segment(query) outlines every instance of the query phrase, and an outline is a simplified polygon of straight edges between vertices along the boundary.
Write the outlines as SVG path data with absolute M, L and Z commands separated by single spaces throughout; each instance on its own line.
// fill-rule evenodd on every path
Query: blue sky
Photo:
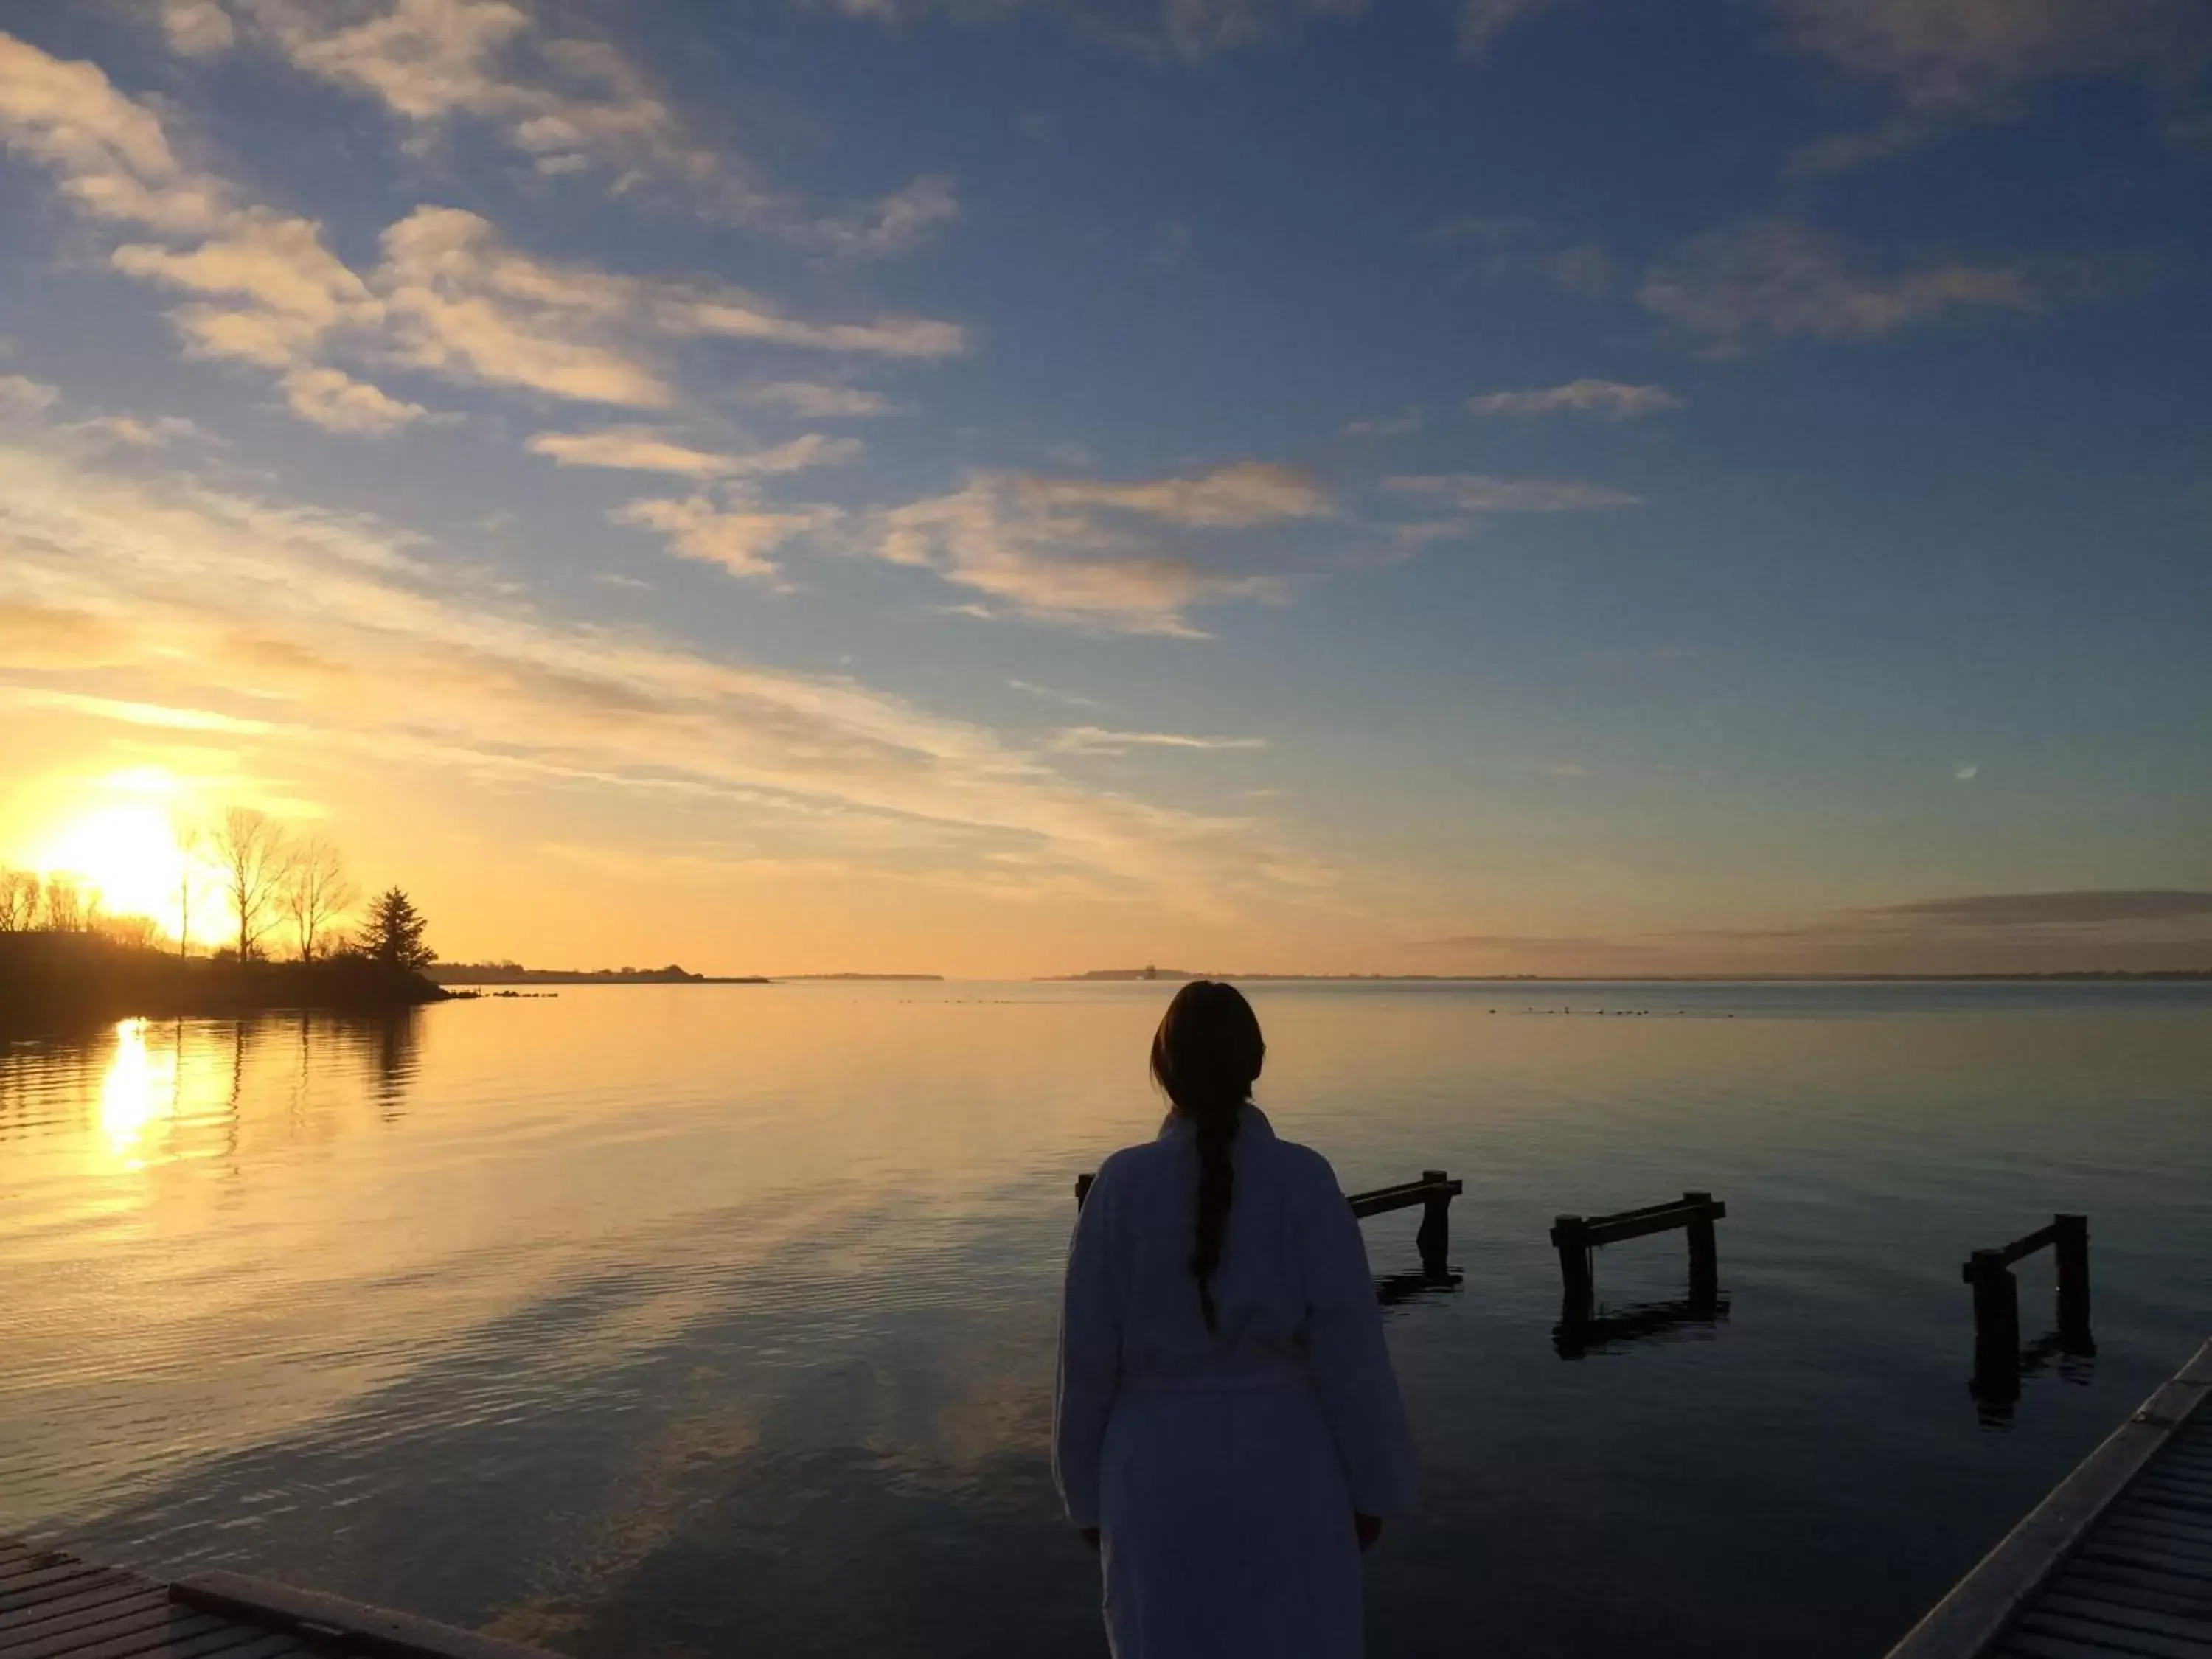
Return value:
M 2155 966 L 2212 961 L 2212 15 L 2191 0 L 1741 0 L 1656 8 L 1564 0 L 1307 5 L 1260 0 L 527 6 L 507 0 L 31 2 L 0 36 L 0 696 L 15 707 L 0 848 L 143 899 L 114 863 L 157 814 L 246 800 L 331 833 L 368 876 L 416 887 L 452 955 L 1030 973 L 1149 959 L 1239 969 L 1494 971 Z

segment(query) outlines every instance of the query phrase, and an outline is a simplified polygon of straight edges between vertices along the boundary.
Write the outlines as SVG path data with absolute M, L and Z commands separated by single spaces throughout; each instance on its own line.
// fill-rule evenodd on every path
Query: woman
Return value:
M 1413 1451 L 1358 1228 L 1327 1161 L 1307 1148 L 1278 1139 L 1249 1095 L 1265 1058 L 1262 1035 L 1249 1005 L 1231 985 L 1200 980 L 1175 996 L 1152 1041 L 1151 1072 L 1173 1107 L 1156 1140 L 1117 1152 L 1103 1164 L 1079 1216 L 1067 1267 L 1055 1418 L 1055 1478 L 1071 1519 L 1103 1557 L 1105 1620 L 1115 1659 L 1357 1659 L 1363 1649 L 1359 1553 L 1413 1494 Z

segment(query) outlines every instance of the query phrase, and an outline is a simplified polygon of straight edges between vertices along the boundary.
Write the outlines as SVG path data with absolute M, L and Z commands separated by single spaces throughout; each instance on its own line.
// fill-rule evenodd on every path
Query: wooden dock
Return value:
M 408 1615 L 226 1572 L 214 1572 L 171 1583 L 93 1565 L 65 1553 L 0 1539 L 0 1659 L 292 1659 L 292 1656 L 362 1656 L 363 1659 L 556 1659 L 549 1653 Z
M 1894 1659 L 2212 1659 L 2212 1340 L 2162 1387 L 2034 1510 L 1891 1651 Z

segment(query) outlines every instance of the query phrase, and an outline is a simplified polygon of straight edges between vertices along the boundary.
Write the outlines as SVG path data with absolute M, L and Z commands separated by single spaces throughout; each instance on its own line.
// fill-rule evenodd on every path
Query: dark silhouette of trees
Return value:
M 41 924 L 46 931 L 58 933 L 78 933 L 89 931 L 98 915 L 98 896 L 87 894 L 73 874 L 54 871 L 46 877 Z
M 43 877 L 37 873 L 0 866 L 0 933 L 39 932 L 68 933 L 107 933 L 112 920 L 103 914 L 101 896 L 96 890 L 88 890 L 78 877 L 67 872 L 52 872 Z
M 0 866 L 0 933 L 19 933 L 33 931 L 39 925 L 43 900 L 43 883 L 35 872 Z
M 300 960 L 313 963 L 337 919 L 353 907 L 358 894 L 345 874 L 343 859 L 335 846 L 319 833 L 301 840 L 291 848 L 283 876 L 282 904 L 294 933 Z
M 368 920 L 359 940 L 359 949 L 370 958 L 396 970 L 416 972 L 435 962 L 437 954 L 423 941 L 428 925 L 403 890 L 394 885 L 371 901 Z
M 256 808 L 232 807 L 212 826 L 209 837 L 210 854 L 222 876 L 228 904 L 237 923 L 236 953 L 241 963 L 250 959 L 270 924 L 270 913 L 279 896 L 287 864 L 287 839 L 280 824 Z

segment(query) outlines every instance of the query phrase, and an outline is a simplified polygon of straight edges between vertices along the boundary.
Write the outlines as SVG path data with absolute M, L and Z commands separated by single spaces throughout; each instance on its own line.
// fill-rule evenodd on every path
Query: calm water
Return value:
M 1157 1121 L 1140 1064 L 1164 987 L 817 986 L 564 988 L 556 999 L 449 1004 L 390 1027 L 294 1019 L 125 1027 L 84 1045 L 16 1048 L 0 1066 L 0 1528 L 163 1566 L 228 1564 L 537 1641 L 576 1654 L 1078 1655 L 1099 1652 L 1092 1562 L 1057 1521 L 1046 1464 L 1055 1291 L 1073 1175 Z M 1376 1655 L 1875 1655 L 2212 1328 L 2212 991 L 2205 988 L 1281 988 L 1255 993 L 1273 1045 L 1261 1097 L 1285 1133 L 1321 1146 L 1352 1188 L 1445 1166 L 1468 1183 L 1452 1218 L 1460 1288 L 1396 1303 L 1389 1326 L 1425 1462 L 1425 1498 L 1372 1561 L 1370 1615 Z M 1561 1358 L 1550 1216 L 1655 1201 L 1689 1187 L 1719 1194 L 1725 1318 Z M 1984 1422 L 1966 1391 L 1972 1348 L 1960 1261 L 2064 1209 L 2091 1214 L 2098 1353 L 2032 1374 L 2008 1425 Z M 1682 1248 L 1670 1237 L 1603 1252 L 1599 1295 L 1616 1309 L 1682 1294 Z M 1411 1212 L 1366 1224 L 1377 1273 L 1415 1267 Z M 2022 1269 L 2024 1335 L 2048 1324 L 2047 1256 Z

